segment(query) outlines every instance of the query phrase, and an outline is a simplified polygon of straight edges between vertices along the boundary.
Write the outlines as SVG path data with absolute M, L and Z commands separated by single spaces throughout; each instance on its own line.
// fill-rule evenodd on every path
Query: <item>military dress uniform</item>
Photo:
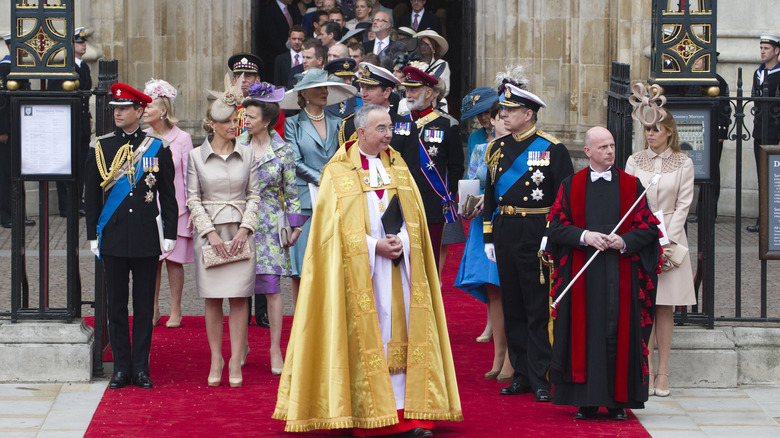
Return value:
M 430 107 L 419 111 L 414 110 L 404 116 L 413 122 L 418 130 L 419 139 L 420 167 L 413 174 L 421 194 L 424 205 L 435 257 L 438 266 L 446 214 L 452 222 L 458 219 L 456 198 L 459 180 L 463 177 L 465 159 L 458 121 L 440 110 Z M 402 85 L 408 88 L 424 86 L 433 88 L 438 82 L 436 78 L 414 67 L 408 66 L 402 69 L 406 76 Z M 442 184 L 441 190 L 436 190 L 432 184 L 431 178 L 441 178 Z
M 85 168 L 85 199 L 87 240 L 93 241 L 99 239 L 98 245 L 103 262 L 108 304 L 109 337 L 114 359 L 114 373 L 121 372 L 134 379 L 143 371 L 148 379 L 153 322 L 153 305 L 158 259 L 162 252 L 156 217 L 161 215 L 164 239 L 175 240 L 177 235 L 178 208 L 175 196 L 174 179 L 175 172 L 171 152 L 166 141 L 138 129 L 130 134 L 120 129 L 95 139 L 91 145 Z M 124 172 L 114 176 L 104 190 L 101 186 L 104 180 L 101 174 L 109 170 L 118 152 L 129 143 L 134 153 L 147 144 L 149 137 L 162 141 L 162 145 L 154 157 L 140 157 L 138 162 L 145 172 L 135 183 L 104 226 L 100 237 L 97 229 L 99 220 L 104 204 L 119 181 L 129 177 Z M 133 317 L 132 352 L 128 316 L 129 273 L 133 276 Z M 115 84 L 112 91 L 116 97 L 115 87 L 122 84 Z M 122 95 L 131 94 L 124 89 L 116 88 L 124 91 Z
M 357 64 L 355 60 L 351 58 L 339 58 L 328 62 L 323 68 L 328 74 L 330 78 L 336 77 L 338 81 L 343 81 L 347 78 L 357 79 L 354 71 Z M 344 118 L 353 115 L 356 109 L 363 105 L 362 100 L 357 96 L 353 96 L 346 100 L 332 105 L 325 106 L 324 110 L 337 117 Z
M 485 158 L 488 165 L 484 199 L 485 212 L 483 228 L 484 242 L 494 244 L 498 271 L 502 292 L 502 305 L 510 361 L 515 371 L 513 384 L 536 391 L 551 389 L 547 374 L 551 358 L 551 347 L 549 301 L 549 269 L 542 266 L 538 253 L 547 222 L 546 218 L 556 197 L 561 181 L 573 173 L 573 168 L 567 148 L 554 137 L 532 126 L 523 133 L 507 135 L 494 140 L 487 148 Z M 497 183 L 500 179 L 505 192 L 497 196 Z M 504 100 L 504 106 L 520 106 L 509 104 Z M 508 180 L 501 180 L 505 173 Z
M 399 152 L 417 181 L 423 175 L 414 175 L 419 173 L 420 153 L 418 140 L 420 135 L 415 123 L 407 117 L 401 116 L 387 109 L 391 118 L 393 134 L 390 144 L 392 148 Z M 362 75 L 356 82 L 369 86 L 379 86 L 384 88 L 393 87 L 400 82 L 393 74 L 384 68 L 366 63 L 361 63 Z M 357 136 L 353 114 L 343 118 L 339 133 L 339 145 L 343 146 L 347 141 L 357 140 Z

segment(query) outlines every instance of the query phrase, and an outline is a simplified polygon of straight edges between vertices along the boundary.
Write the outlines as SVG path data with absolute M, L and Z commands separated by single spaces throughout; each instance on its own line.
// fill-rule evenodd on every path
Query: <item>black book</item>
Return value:
M 403 224 L 403 215 L 397 195 L 393 195 L 393 196 L 381 219 L 385 233 L 389 235 L 397 235 L 400 231 Z M 402 255 L 393 260 L 394 265 L 397 266 L 402 259 Z

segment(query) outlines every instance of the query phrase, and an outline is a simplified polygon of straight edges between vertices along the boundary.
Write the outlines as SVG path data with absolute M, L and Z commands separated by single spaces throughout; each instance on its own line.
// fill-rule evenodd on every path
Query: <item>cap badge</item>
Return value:
M 245 58 L 242 58 L 240 62 L 243 64 L 247 64 L 248 63 L 248 59 L 244 57 Z
M 510 89 L 507 88 L 505 92 L 505 96 L 506 98 L 510 98 L 512 94 Z
M 345 61 L 343 65 L 343 68 L 346 70 L 350 70 L 350 65 L 348 61 Z
M 370 77 L 371 73 L 370 69 L 368 67 L 364 67 L 362 74 L 363 77 Z
M 116 95 L 117 97 L 121 96 L 121 89 L 117 89 L 116 91 Z

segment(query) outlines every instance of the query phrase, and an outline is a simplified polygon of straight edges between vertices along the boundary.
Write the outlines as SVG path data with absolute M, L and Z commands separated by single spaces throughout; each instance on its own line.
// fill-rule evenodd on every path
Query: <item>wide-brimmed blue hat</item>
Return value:
M 328 80 L 328 73 L 322 69 L 316 68 L 311 68 L 303 73 L 295 75 L 298 81 L 292 90 L 287 91 L 284 98 L 280 103 L 281 109 L 301 109 L 298 105 L 298 96 L 300 91 L 313 88 L 327 87 L 329 92 L 326 105 L 331 105 L 339 103 L 357 95 L 357 90 L 354 86 Z
M 461 121 L 464 121 L 490 109 L 494 102 L 498 101 L 498 94 L 495 89 L 487 86 L 480 86 L 471 91 L 469 94 L 462 99 L 461 116 Z

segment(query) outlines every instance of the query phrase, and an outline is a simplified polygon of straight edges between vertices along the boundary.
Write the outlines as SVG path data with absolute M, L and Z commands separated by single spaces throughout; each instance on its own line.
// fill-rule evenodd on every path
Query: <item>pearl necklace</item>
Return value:
M 303 109 L 306 115 L 313 121 L 319 121 L 324 120 L 325 116 L 324 109 L 321 114 L 317 116 L 315 116 L 308 112 L 306 108 Z

